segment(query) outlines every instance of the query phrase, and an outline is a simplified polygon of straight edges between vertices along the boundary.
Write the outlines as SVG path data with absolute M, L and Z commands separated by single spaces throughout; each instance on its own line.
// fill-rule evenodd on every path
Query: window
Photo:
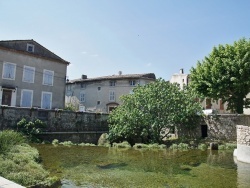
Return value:
M 100 105 L 102 103 L 99 101 L 97 101 L 97 105 Z
M 101 89 L 101 87 L 98 87 L 98 91 L 102 90 Z
M 29 52 L 34 52 L 34 45 L 32 44 L 27 44 L 27 49 L 25 49 Z
M 136 82 L 135 80 L 130 80 L 129 82 L 130 86 L 135 86 Z
M 110 81 L 110 86 L 115 86 L 116 85 L 116 81 Z
M 23 71 L 23 82 L 34 83 L 35 69 L 34 67 L 24 66 Z
M 73 85 L 69 84 L 67 86 L 67 91 L 71 91 L 72 86 Z
M 85 94 L 86 93 L 82 92 L 80 94 L 80 102 L 85 102 Z
M 81 88 L 84 89 L 86 88 L 86 84 L 82 83 L 81 84 Z
M 109 101 L 115 101 L 115 91 L 109 91 Z
M 16 64 L 5 62 L 3 65 L 3 71 L 2 78 L 4 79 L 15 80 Z
M 21 92 L 21 102 L 20 106 L 23 107 L 32 107 L 33 97 L 33 92 L 34 91 L 30 90 L 23 89 Z
M 46 85 L 53 86 L 53 81 L 54 71 L 46 70 L 44 68 L 43 75 L 43 84 Z
M 52 93 L 50 92 L 42 92 L 41 109 L 42 108 L 47 109 L 51 109 L 52 99 Z

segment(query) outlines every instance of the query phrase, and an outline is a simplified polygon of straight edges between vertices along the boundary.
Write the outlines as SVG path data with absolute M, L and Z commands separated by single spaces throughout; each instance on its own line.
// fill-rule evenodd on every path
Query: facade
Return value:
M 64 108 L 66 74 L 68 62 L 64 60 L 33 40 L 11 40 L 9 41 L 0 41 L 0 71 L 1 75 L 0 84 L 0 105 L 5 105 L 19 107 L 36 107 L 45 109 Z
M 120 96 L 131 93 L 134 88 L 138 85 L 144 85 L 151 82 L 154 82 L 156 78 L 155 74 L 151 73 L 145 74 L 130 74 L 122 75 L 120 71 L 118 75 L 106 76 L 94 78 L 89 78 L 88 79 L 86 75 L 82 75 L 82 78 L 74 80 L 71 80 L 66 83 L 66 96 L 65 100 L 66 106 L 69 104 L 73 104 L 74 107 L 80 111 L 99 112 L 109 113 L 114 108 L 121 104 Z
M 200 102 L 204 110 L 208 109 L 212 109 L 212 110 L 217 112 L 218 113 L 228 113 L 230 112 L 226 110 L 227 106 L 226 104 L 223 104 L 221 99 L 217 100 L 215 100 L 208 98 L 203 99 L 205 100 L 200 100 Z M 184 85 L 188 86 L 188 85 L 191 81 L 189 77 L 189 74 L 185 74 L 183 69 L 180 69 L 180 72 L 173 75 L 172 76 L 170 80 L 170 83 L 177 83 L 179 84 L 181 89 L 183 89 Z

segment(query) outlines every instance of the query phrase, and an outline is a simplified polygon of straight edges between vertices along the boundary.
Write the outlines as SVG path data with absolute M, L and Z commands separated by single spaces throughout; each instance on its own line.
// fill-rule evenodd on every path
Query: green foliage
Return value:
M 54 139 L 52 142 L 53 145 L 58 145 L 59 144 L 59 140 L 58 139 Z
M 113 143 L 113 147 L 116 148 L 131 148 L 131 145 L 126 141 L 121 142 L 123 143 Z
M 38 119 L 37 119 L 34 121 L 29 121 L 29 122 L 24 118 L 23 118 L 17 123 L 18 129 L 18 130 L 28 137 L 29 140 L 32 141 L 38 141 L 38 139 L 36 137 L 37 134 L 41 132 L 41 129 L 45 127 L 45 123 Z
M 71 103 L 67 103 L 65 106 L 64 110 L 73 111 L 77 111 L 77 107 L 73 104 Z
M 188 150 L 189 149 L 189 145 L 185 143 L 182 143 L 176 144 L 175 143 L 171 145 L 170 148 L 170 149 L 177 150 L 177 149 L 180 150 Z
M 198 149 L 203 150 L 207 150 L 208 146 L 205 144 L 203 143 L 198 145 Z
M 196 68 L 192 68 L 190 77 L 192 82 L 191 83 L 191 87 L 202 97 L 207 97 L 212 98 L 216 100 L 221 99 L 223 103 L 228 102 L 228 110 L 239 113 L 243 113 L 243 107 L 249 107 L 250 103 L 250 99 L 245 97 L 250 91 L 250 50 L 250 40 L 243 38 L 236 42 L 232 45 L 227 44 L 218 46 L 213 48 L 212 52 L 201 61 L 198 61 Z
M 4 154 L 5 153 L 9 151 L 13 146 L 26 142 L 25 137 L 20 133 L 16 132 L 12 130 L 5 130 L 0 132 L 0 153 Z
M 0 131 L 0 167 L 1 165 L 0 171 L 0 175 L 6 178 L 22 185 L 27 186 L 41 185 L 41 187 L 50 186 L 58 180 L 48 178 L 49 173 L 43 169 L 41 165 L 36 162 L 39 161 L 39 155 L 38 151 L 27 144 L 24 135 L 18 132 L 10 130 Z
M 108 123 L 109 121 L 109 135 L 108 139 L 112 142 L 127 140 L 132 145 L 137 142 L 148 143 L 161 143 L 164 138 L 170 133 L 170 129 L 175 125 L 179 130 L 194 129 L 201 118 L 197 114 L 201 113 L 201 107 L 199 103 L 195 101 L 195 95 L 186 88 L 182 91 L 177 84 L 172 84 L 162 79 L 158 79 L 154 82 L 143 86 L 139 86 L 134 89 L 132 94 L 126 95 L 121 97 L 123 104 L 117 107 L 109 116 Z
M 237 148 L 237 144 L 229 143 L 225 143 L 227 144 L 223 144 L 219 145 L 218 149 L 221 150 L 233 150 Z

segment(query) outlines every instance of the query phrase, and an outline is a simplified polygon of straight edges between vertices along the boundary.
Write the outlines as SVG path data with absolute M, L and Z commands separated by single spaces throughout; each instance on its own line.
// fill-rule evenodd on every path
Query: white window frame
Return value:
M 15 80 L 16 70 L 16 64 L 8 62 L 4 62 L 3 65 L 3 67 L 2 78 L 5 79 L 11 80 Z M 13 76 L 9 77 L 5 77 L 5 76 L 7 69 L 6 71 L 7 67 L 5 67 L 9 65 L 10 66 L 14 66 L 13 67 L 13 70 L 10 70 L 12 71 L 10 72 L 14 71 L 13 72 Z M 12 69 L 12 68 L 12 67 L 10 68 Z
M 33 90 L 23 89 L 21 91 L 21 97 L 20 106 L 23 107 L 32 107 L 33 103 Z M 27 106 L 23 104 L 23 98 L 24 92 L 30 92 L 31 94 L 30 102 L 30 106 Z
M 52 92 L 46 92 L 42 91 L 41 102 L 41 108 L 45 109 L 51 109 L 52 103 Z M 43 106 L 44 100 L 44 96 L 45 94 L 49 94 L 50 96 L 50 101 L 49 108 L 45 108 L 47 107 L 44 108 L 44 105 Z
M 129 82 L 130 86 L 135 86 L 136 84 L 136 80 L 130 80 Z
M 80 92 L 79 101 L 81 102 L 85 102 L 85 92 Z
M 44 69 L 43 72 L 43 85 L 53 86 L 54 75 L 54 71 Z M 51 75 L 51 81 L 49 81 L 50 77 Z
M 30 52 L 34 52 L 34 47 L 36 47 L 32 44 L 27 44 L 27 46 L 26 51 Z M 30 46 L 32 50 L 29 50 Z
M 116 85 L 116 81 L 115 80 L 111 80 L 109 83 L 110 87 L 115 87 Z
M 110 90 L 109 93 L 109 101 L 115 101 L 115 91 L 114 90 Z
M 24 65 L 23 72 L 23 79 L 22 80 L 23 82 L 34 83 L 35 73 L 35 67 L 32 67 Z M 31 75 L 32 78 L 29 80 L 29 75 Z M 30 71 L 30 73 L 28 72 L 27 74 L 27 71 Z M 28 78 L 28 79 L 26 78 L 27 76 Z

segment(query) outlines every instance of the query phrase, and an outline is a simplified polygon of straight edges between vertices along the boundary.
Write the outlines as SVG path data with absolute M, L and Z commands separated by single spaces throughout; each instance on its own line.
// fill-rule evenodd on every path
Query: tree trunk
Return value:
M 244 96 L 239 95 L 239 96 L 236 100 L 235 109 L 236 107 L 235 111 L 236 109 L 236 113 L 241 114 L 243 114 L 244 98 Z

